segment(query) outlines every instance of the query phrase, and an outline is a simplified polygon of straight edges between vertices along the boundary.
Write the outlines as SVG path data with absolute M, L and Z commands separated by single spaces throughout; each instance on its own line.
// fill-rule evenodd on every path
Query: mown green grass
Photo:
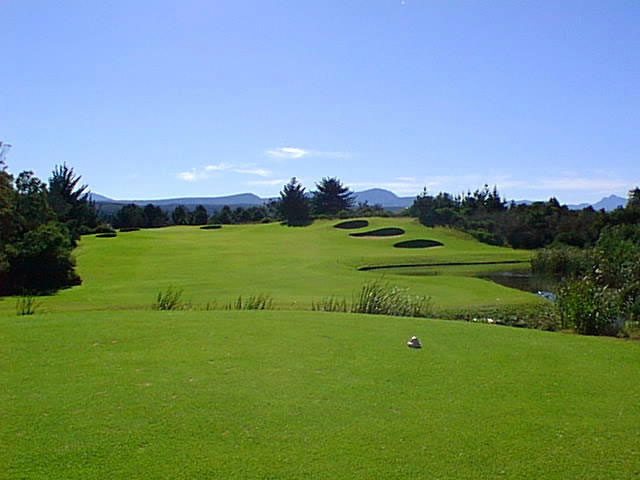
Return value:
M 403 236 L 387 238 L 355 238 L 348 235 L 350 231 L 333 228 L 338 221 L 319 221 L 308 227 L 295 228 L 274 224 L 227 226 L 219 230 L 202 230 L 197 227 L 174 227 L 122 233 L 115 238 L 84 237 L 76 253 L 82 285 L 42 299 L 42 309 L 49 312 L 148 308 L 159 291 L 171 286 L 183 289 L 185 298 L 197 306 L 216 301 L 221 305 L 234 301 L 239 295 L 271 294 L 276 308 L 297 310 L 310 308 L 312 301 L 331 295 L 351 297 L 365 282 L 383 277 L 390 282 L 409 289 L 412 294 L 432 296 L 436 308 L 534 303 L 541 301 L 533 295 L 507 288 L 476 278 L 443 274 L 436 278 L 405 275 L 391 270 L 362 272 L 357 270 L 359 266 L 435 262 L 462 262 L 528 260 L 532 253 L 481 244 L 466 234 L 446 228 L 427 228 L 409 218 L 372 218 L 368 229 L 399 227 L 407 231 Z M 395 242 L 418 238 L 432 239 L 444 243 L 444 247 L 425 249 L 400 249 L 392 247 Z M 0 300 L 0 312 L 10 313 L 16 307 L 13 299 Z
M 0 433 L 0 478 L 36 480 L 106 478 L 165 479 L 499 479 L 632 479 L 640 476 L 640 344 L 613 339 L 593 338 L 458 322 L 346 314 L 283 311 L 239 312 L 162 312 L 125 310 L 0 317 L 0 409 L 3 418 Z M 418 335 L 426 348 L 416 352 L 403 344 L 412 335 Z

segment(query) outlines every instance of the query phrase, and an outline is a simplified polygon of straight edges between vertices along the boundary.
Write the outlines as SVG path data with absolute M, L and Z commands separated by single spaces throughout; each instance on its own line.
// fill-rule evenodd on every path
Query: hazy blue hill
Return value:
M 225 205 L 232 207 L 249 207 L 263 204 L 279 197 L 263 198 L 251 193 L 245 193 L 233 195 L 216 197 L 191 197 L 142 200 L 115 200 L 100 194 L 91 193 L 91 197 L 104 212 L 111 212 L 119 209 L 122 205 L 132 203 L 142 206 L 150 203 L 161 207 L 166 210 L 172 210 L 175 206 L 182 205 L 193 208 L 198 205 L 203 205 L 211 212 L 216 210 Z M 411 206 L 416 196 L 400 197 L 388 190 L 379 188 L 374 188 L 363 191 L 353 193 L 357 204 L 366 202 L 370 205 L 379 204 L 386 208 L 395 210 Z M 610 195 L 593 204 L 587 203 L 568 205 L 570 209 L 578 210 L 591 206 L 597 210 L 603 209 L 609 211 L 625 206 L 627 202 L 625 198 L 615 195 Z M 517 200 L 515 204 L 532 204 L 531 200 Z
M 370 205 L 380 204 L 384 207 L 409 207 L 413 202 L 416 196 L 408 197 L 399 197 L 392 192 L 384 189 L 376 188 L 360 192 L 356 192 L 354 196 L 356 202 L 364 203 L 365 201 Z
M 615 195 L 611 195 L 604 198 L 595 204 L 594 203 L 593 208 L 597 210 L 602 209 L 609 211 L 614 210 L 619 207 L 625 207 L 627 203 L 627 199 Z

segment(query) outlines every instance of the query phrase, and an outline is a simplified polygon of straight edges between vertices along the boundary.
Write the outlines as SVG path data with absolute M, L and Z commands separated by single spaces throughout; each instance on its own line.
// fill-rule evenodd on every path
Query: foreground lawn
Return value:
M 76 252 L 78 269 L 84 284 L 40 300 L 43 310 L 50 312 L 149 308 L 157 293 L 171 285 L 183 289 L 185 298 L 197 306 L 217 301 L 219 308 L 243 295 L 271 294 L 278 309 L 309 310 L 312 301 L 331 295 L 351 297 L 366 281 L 380 278 L 407 288 L 412 294 L 431 296 L 437 309 L 508 304 L 528 304 L 542 301 L 534 295 L 500 286 L 485 280 L 457 275 L 459 269 L 452 267 L 451 275 L 441 268 L 436 276 L 414 276 L 415 271 L 397 270 L 357 271 L 360 266 L 399 264 L 528 260 L 532 252 L 495 247 L 480 243 L 464 233 L 444 228 L 427 228 L 410 218 L 373 218 L 369 227 L 357 231 L 393 226 L 400 227 L 407 231 L 403 236 L 387 238 L 356 238 L 348 236 L 350 231 L 333 228 L 338 221 L 319 221 L 308 227 L 292 228 L 278 224 L 226 226 L 219 230 L 202 230 L 197 227 L 175 227 L 118 234 L 117 238 L 105 239 L 85 236 Z M 421 249 L 402 249 L 392 247 L 397 241 L 423 238 L 441 241 L 444 247 Z M 14 313 L 15 299 L 0 299 L 0 312 Z
M 185 479 L 204 478 L 237 479 L 476 479 L 480 478 L 631 479 L 640 476 L 640 344 L 612 339 L 583 337 L 458 322 L 290 311 L 250 312 L 175 312 L 123 311 L 0 317 L 0 409 L 2 413 L 0 479 L 76 479 L 111 478 Z M 404 347 L 405 340 L 415 333 L 426 347 L 418 352 Z

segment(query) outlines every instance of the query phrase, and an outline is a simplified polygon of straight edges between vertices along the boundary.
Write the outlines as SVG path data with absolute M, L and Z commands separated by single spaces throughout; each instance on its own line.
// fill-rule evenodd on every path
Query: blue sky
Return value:
M 640 183 L 640 11 L 639 1 L 419 1 L 415 0 L 311 1 L 145 1 L 46 1 L 0 0 L 0 139 L 13 145 L 6 159 L 11 172 L 30 169 L 45 179 L 55 164 L 68 163 L 96 193 L 120 199 L 224 195 L 251 191 L 263 196 L 276 195 L 288 178 L 296 175 L 308 188 L 324 176 L 337 176 L 354 190 L 383 186 L 401 195 L 416 195 L 420 190 L 457 192 L 495 184 L 508 199 L 545 199 L 553 195 L 567 203 L 599 200 L 604 194 L 623 194 Z

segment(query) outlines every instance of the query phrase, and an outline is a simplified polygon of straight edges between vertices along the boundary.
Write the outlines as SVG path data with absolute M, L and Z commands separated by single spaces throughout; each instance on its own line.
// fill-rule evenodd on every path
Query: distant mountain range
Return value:
M 626 207 L 627 199 L 615 195 L 611 195 L 603 198 L 597 202 L 592 204 L 588 203 L 572 204 L 567 205 L 568 208 L 574 210 L 580 210 L 591 206 L 594 210 L 599 210 L 603 209 L 606 211 L 611 211 L 617 208 L 621 208 Z M 529 205 L 535 202 L 526 200 L 525 200 L 514 201 L 517 204 L 524 204 Z
M 204 205 L 210 213 L 217 210 L 222 206 L 227 205 L 233 208 L 238 207 L 245 207 L 261 205 L 274 198 L 263 198 L 251 193 L 246 193 L 217 197 L 186 197 L 165 199 L 143 200 L 115 200 L 99 194 L 92 193 L 91 197 L 105 214 L 117 211 L 123 205 L 131 203 L 142 206 L 150 203 L 166 210 L 171 210 L 180 204 L 189 207 L 194 207 L 198 205 Z M 388 190 L 377 188 L 354 193 L 354 199 L 359 203 L 366 202 L 370 205 L 380 204 L 385 208 L 396 210 L 408 207 L 414 202 L 415 196 L 405 197 L 400 197 Z M 603 209 L 609 211 L 626 205 L 627 199 L 614 195 L 610 195 L 593 204 L 585 203 L 567 206 L 571 209 L 582 209 L 590 206 L 597 210 Z M 533 201 L 521 200 L 514 203 L 518 204 L 531 204 Z

